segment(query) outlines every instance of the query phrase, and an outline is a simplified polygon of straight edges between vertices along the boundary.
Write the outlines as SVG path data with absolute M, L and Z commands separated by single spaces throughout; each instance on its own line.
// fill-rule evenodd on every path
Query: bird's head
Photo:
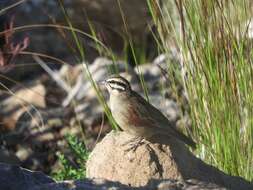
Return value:
M 131 87 L 129 82 L 123 77 L 119 75 L 114 75 L 110 77 L 103 82 L 108 91 L 110 95 L 114 95 L 125 94 L 131 92 Z

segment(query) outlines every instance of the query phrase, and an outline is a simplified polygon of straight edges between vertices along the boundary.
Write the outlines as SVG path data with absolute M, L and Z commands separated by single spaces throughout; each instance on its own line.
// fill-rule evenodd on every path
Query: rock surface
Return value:
M 0 163 L 0 189 L 3 190 L 78 190 L 82 189 L 89 190 L 114 189 L 115 190 L 128 190 L 132 189 L 141 190 L 151 190 L 155 189 L 160 190 L 205 190 L 225 190 L 225 188 L 220 187 L 216 185 L 195 180 L 196 181 L 190 181 L 167 180 L 151 180 L 149 184 L 145 186 L 133 188 L 122 184 L 118 182 L 114 182 L 101 179 L 89 179 L 70 181 L 56 182 L 52 179 L 44 174 L 40 172 L 33 172 L 29 170 L 21 168 L 17 166 L 9 165 Z
M 248 189 L 253 188 L 253 185 L 242 179 L 242 178 L 230 176 L 209 165 L 206 164 L 192 154 L 185 145 L 175 139 L 166 137 L 156 137 L 150 140 L 152 143 L 146 141 L 134 151 L 128 151 L 128 142 L 132 137 L 124 132 L 111 132 L 98 144 L 96 146 L 90 155 L 89 159 L 87 162 L 87 176 L 90 178 L 104 178 L 113 181 L 118 181 L 124 184 L 137 187 L 146 185 L 152 179 L 174 179 L 181 180 L 194 179 L 208 183 L 212 183 L 232 189 Z
M 34 172 L 21 168 L 17 166 L 4 164 L 0 163 L 0 189 L 5 190 L 30 190 L 37 186 L 45 184 L 54 182 L 54 180 L 40 172 Z

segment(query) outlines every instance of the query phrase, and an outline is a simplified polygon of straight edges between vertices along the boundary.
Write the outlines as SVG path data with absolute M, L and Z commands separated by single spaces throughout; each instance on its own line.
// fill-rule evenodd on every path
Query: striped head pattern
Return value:
M 109 93 L 114 92 L 120 93 L 121 92 L 126 92 L 131 91 L 131 87 L 129 82 L 126 79 L 119 75 L 114 75 L 110 77 L 106 80 L 105 81 L 105 85 L 107 88 L 109 92 Z

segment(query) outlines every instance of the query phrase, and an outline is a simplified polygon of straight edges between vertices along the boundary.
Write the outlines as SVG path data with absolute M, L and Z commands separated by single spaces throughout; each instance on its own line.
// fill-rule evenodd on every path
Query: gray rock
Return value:
M 51 178 L 40 172 L 33 172 L 29 170 L 21 168 L 17 166 L 0 163 L 0 189 L 3 190 L 31 190 L 35 187 L 41 185 L 54 182 Z
M 173 180 L 169 179 L 165 180 L 151 180 L 146 186 L 140 187 L 132 187 L 122 184 L 119 182 L 114 182 L 103 179 L 94 179 L 72 180 L 68 181 L 56 182 L 52 179 L 44 174 L 40 172 L 35 172 L 15 166 L 11 165 L 5 164 L 0 163 L 0 189 L 3 190 L 79 190 L 83 189 L 88 190 L 156 190 L 154 189 L 161 190 L 209 190 L 225 190 L 225 188 L 220 187 L 214 184 L 209 183 L 195 180 L 196 181 L 191 181 Z
M 0 148 L 0 162 L 2 162 L 10 164 L 20 164 L 20 158 L 19 160 L 18 156 L 15 155 L 13 151 L 10 150 L 10 151 L 5 148 Z

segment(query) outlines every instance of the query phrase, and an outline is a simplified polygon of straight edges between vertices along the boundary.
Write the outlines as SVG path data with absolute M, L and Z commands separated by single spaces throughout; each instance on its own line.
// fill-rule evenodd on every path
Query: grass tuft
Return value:
M 182 75 L 182 82 L 188 95 L 193 125 L 193 134 L 198 143 L 197 155 L 209 163 L 232 175 L 239 175 L 249 180 L 253 179 L 253 105 L 253 75 L 252 52 L 252 41 L 247 36 L 248 23 L 250 2 L 246 0 L 242 1 L 235 0 L 233 1 L 206 0 L 208 1 L 194 0 L 185 1 L 181 0 L 175 0 L 174 5 L 177 9 L 178 14 L 176 16 L 171 13 L 171 7 L 167 6 L 172 2 L 163 3 L 163 7 L 153 1 L 149 1 L 149 5 L 160 32 L 160 39 L 167 40 L 169 35 L 172 36 L 177 47 L 180 51 L 182 58 L 181 64 L 185 70 L 186 75 Z M 169 51 L 169 47 L 164 41 L 163 45 L 165 53 Z M 180 31 L 175 33 L 178 29 L 177 26 L 180 26 Z M 172 23 L 178 20 L 179 24 Z

